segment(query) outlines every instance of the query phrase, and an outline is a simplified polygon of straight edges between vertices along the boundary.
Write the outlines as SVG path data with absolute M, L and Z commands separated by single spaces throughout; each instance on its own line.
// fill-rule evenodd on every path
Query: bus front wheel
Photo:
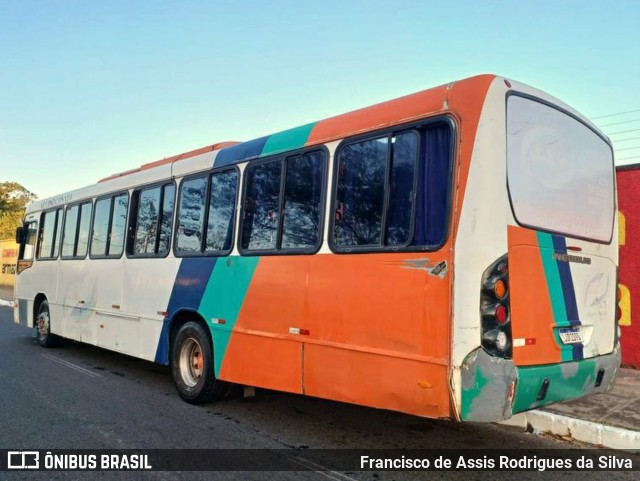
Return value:
M 51 332 L 51 325 L 50 312 L 47 300 L 45 300 L 39 304 L 35 322 L 36 336 L 39 345 L 46 348 L 53 346 L 56 337 Z
M 185 401 L 194 404 L 204 403 L 222 398 L 226 390 L 225 382 L 215 379 L 212 347 L 211 342 L 202 325 L 196 322 L 190 321 L 181 326 L 175 336 L 172 351 L 172 375 L 179 394 Z

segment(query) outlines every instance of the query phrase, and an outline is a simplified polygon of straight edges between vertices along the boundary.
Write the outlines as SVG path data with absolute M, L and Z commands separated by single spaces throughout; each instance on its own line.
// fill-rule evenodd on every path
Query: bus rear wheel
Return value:
M 48 302 L 45 300 L 39 304 L 35 322 L 36 336 L 39 345 L 43 347 L 51 347 L 54 345 L 56 338 L 51 332 L 51 325 L 50 312 Z
M 227 383 L 216 379 L 214 371 L 213 354 L 211 342 L 202 325 L 193 321 L 189 321 L 180 327 L 175 336 L 172 351 L 172 375 L 179 394 L 185 401 L 194 404 L 199 404 L 223 398 L 227 390 Z

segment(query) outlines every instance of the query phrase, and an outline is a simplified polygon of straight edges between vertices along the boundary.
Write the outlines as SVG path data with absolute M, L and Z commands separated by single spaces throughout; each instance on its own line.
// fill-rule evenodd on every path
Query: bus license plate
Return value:
M 564 344 L 568 344 L 581 343 L 583 342 L 582 336 L 579 328 L 561 328 L 559 331 L 559 335 L 561 340 Z

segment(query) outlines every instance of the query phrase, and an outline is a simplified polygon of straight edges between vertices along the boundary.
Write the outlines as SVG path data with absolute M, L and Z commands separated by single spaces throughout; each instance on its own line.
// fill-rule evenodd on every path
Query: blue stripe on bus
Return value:
M 571 326 L 580 326 L 580 322 L 573 281 L 569 262 L 562 261 L 558 259 L 556 261 L 560 278 L 565 304 L 567 319 Z M 566 241 L 564 237 L 554 235 L 553 238 L 554 251 L 567 255 Z M 572 351 L 573 359 L 578 360 L 583 359 L 583 343 L 572 344 Z
M 161 334 L 156 352 L 155 361 L 165 365 L 169 363 L 169 328 L 171 319 L 177 310 L 182 309 L 198 310 L 212 272 L 216 264 L 217 257 L 196 257 L 194 258 L 185 258 L 181 261 L 167 308 L 167 314 L 164 320 Z
M 237 163 L 254 158 L 258 158 L 261 154 L 269 136 L 266 136 L 261 138 L 224 148 L 215 156 L 214 167 L 221 167 Z

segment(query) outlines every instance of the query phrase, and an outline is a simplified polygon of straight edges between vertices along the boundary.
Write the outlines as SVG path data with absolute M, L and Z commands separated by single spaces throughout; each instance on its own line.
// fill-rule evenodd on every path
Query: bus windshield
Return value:
M 615 205 L 614 196 L 614 171 L 612 150 L 605 140 L 580 121 L 560 110 L 531 99 L 511 94 L 507 101 L 507 173 L 510 198 L 515 218 L 521 225 L 608 244 L 612 238 Z

